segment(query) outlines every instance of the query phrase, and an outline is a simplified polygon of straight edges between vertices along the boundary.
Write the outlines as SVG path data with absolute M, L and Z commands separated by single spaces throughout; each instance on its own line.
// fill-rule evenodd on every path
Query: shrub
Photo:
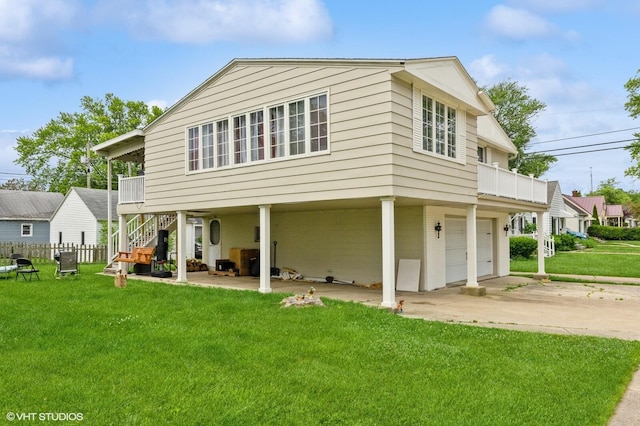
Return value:
M 566 234 L 554 235 L 555 247 L 556 251 L 571 251 L 576 249 L 576 242 L 577 238 L 571 235 Z
M 606 240 L 619 240 L 636 241 L 640 240 L 640 228 L 624 228 L 609 226 L 593 225 L 588 228 L 589 236 Z
M 537 227 L 535 223 L 526 223 L 524 227 L 523 232 L 525 234 L 532 234 L 536 232 Z
M 511 237 L 510 240 L 510 258 L 513 259 L 523 258 L 526 259 L 531 258 L 537 251 L 537 240 L 532 238 L 526 237 Z

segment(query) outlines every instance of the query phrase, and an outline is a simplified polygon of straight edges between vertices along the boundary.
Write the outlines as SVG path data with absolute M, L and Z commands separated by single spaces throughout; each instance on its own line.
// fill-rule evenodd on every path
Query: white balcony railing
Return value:
M 145 201 L 145 183 L 144 176 L 130 177 L 125 177 L 119 174 L 118 187 L 118 204 L 137 203 L 141 203 Z
M 510 198 L 512 199 L 547 204 L 547 181 L 534 178 L 532 175 L 528 176 L 518 174 L 516 170 L 511 171 L 499 168 L 497 163 L 490 165 L 482 163 L 478 163 L 478 193 Z

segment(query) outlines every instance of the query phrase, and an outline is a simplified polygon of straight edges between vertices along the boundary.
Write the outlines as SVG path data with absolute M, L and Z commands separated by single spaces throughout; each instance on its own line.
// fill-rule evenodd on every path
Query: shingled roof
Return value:
M 71 191 L 75 191 L 80 198 L 91 212 L 97 220 L 108 220 L 108 191 L 101 189 L 95 189 L 78 187 L 74 187 L 69 190 Z M 118 191 L 112 191 L 112 218 L 113 220 L 117 219 Z
M 0 190 L 0 220 L 31 220 L 48 221 L 63 199 L 63 195 L 59 193 L 47 192 L 24 191 L 6 190 Z

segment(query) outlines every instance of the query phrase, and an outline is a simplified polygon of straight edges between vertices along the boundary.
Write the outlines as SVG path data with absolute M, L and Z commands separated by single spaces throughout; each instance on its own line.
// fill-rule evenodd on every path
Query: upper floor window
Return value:
M 481 163 L 486 163 L 487 161 L 486 152 L 486 148 L 484 147 L 478 146 L 477 152 L 478 158 L 478 162 Z
M 328 110 L 327 94 L 322 94 L 261 108 L 188 128 L 186 133 L 187 143 L 187 170 L 192 171 L 246 164 L 268 160 L 329 151 Z
M 414 151 L 431 154 L 464 163 L 466 122 L 465 112 L 431 96 L 423 93 L 420 89 L 414 89 Z

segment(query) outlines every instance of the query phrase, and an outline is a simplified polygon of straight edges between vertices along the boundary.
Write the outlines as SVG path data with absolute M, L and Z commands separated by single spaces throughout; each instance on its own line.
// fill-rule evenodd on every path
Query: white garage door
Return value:
M 466 280 L 467 276 L 466 261 L 467 254 L 466 245 L 466 219 L 455 219 L 451 218 L 445 220 L 445 227 L 444 231 L 446 240 L 445 246 L 446 268 L 446 282 L 449 283 L 459 281 Z M 493 267 L 492 225 L 491 220 L 477 220 L 477 266 L 478 276 L 488 275 L 493 273 Z

